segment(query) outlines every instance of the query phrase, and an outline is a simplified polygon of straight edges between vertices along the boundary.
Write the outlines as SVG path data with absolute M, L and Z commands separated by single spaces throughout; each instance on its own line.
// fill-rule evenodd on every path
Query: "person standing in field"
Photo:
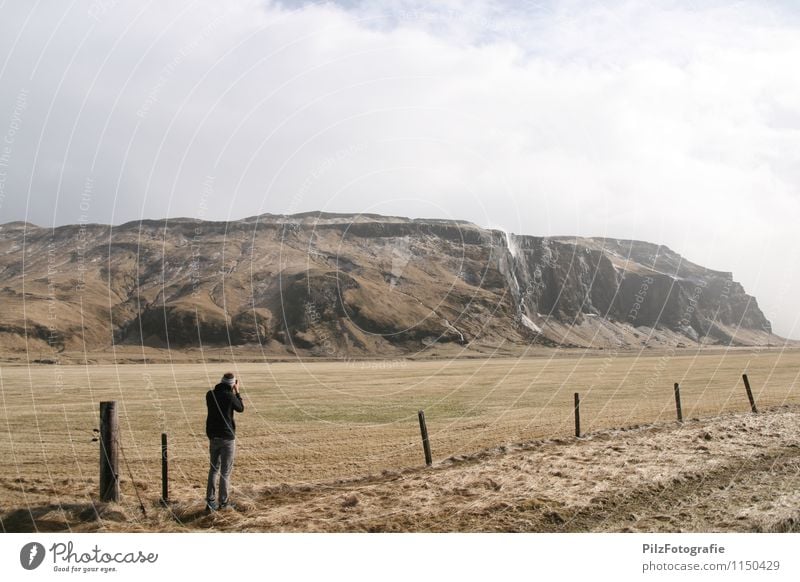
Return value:
M 229 507 L 230 476 L 232 472 L 235 454 L 235 427 L 234 414 L 244 412 L 244 407 L 239 388 L 239 382 L 233 373 L 229 372 L 224 374 L 219 384 L 206 393 L 206 402 L 208 411 L 206 423 L 206 434 L 209 439 L 210 467 L 208 476 L 206 498 L 206 508 L 210 511 Z M 217 502 L 217 491 L 216 482 L 219 475 L 219 496 Z

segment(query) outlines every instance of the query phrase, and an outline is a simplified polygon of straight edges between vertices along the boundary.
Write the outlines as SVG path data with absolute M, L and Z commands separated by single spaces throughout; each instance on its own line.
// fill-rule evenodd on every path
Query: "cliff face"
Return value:
M 534 344 L 606 347 L 673 346 L 707 344 L 756 345 L 779 342 L 757 304 L 728 273 L 712 271 L 689 262 L 661 245 L 608 239 L 521 237 L 456 221 L 416 220 L 371 215 L 349 216 L 314 214 L 285 217 L 266 215 L 229 223 L 202 222 L 188 219 L 134 222 L 120 226 L 77 225 L 46 229 L 14 222 L 0 227 L 0 293 L 5 307 L 0 315 L 0 344 L 7 349 L 98 349 L 120 342 L 178 348 L 209 344 L 221 345 L 258 344 L 271 353 L 299 352 L 323 356 L 379 356 L 424 351 L 446 343 L 484 352 L 501 346 Z
M 600 336 L 610 323 L 616 326 L 624 344 L 635 344 L 652 339 L 669 343 L 701 343 L 744 344 L 770 341 L 771 327 L 754 298 L 746 294 L 740 284 L 733 281 L 731 273 L 713 271 L 694 264 L 665 247 L 645 242 L 610 239 L 586 239 L 548 238 L 506 235 L 508 256 L 503 268 L 511 282 L 509 286 L 517 299 L 520 319 L 524 322 L 547 324 L 551 318 L 570 326 L 578 344 L 587 345 L 586 333 L 579 333 L 581 327 L 595 328 Z M 597 318 L 593 324 L 586 325 L 587 318 Z M 646 339 L 636 341 L 644 333 Z

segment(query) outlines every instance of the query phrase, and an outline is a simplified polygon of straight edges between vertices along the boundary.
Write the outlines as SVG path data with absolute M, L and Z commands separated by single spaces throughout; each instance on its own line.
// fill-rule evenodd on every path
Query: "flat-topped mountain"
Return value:
M 266 352 L 338 357 L 393 356 L 429 350 L 444 343 L 484 352 L 501 347 L 536 344 L 632 349 L 640 346 L 763 345 L 780 343 L 757 303 L 729 273 L 706 269 L 657 244 L 616 239 L 523 236 L 482 228 L 468 222 L 362 215 L 308 213 L 289 216 L 263 215 L 230 222 L 211 222 L 185 218 L 131 222 L 118 226 L 87 224 L 45 228 L 18 222 L 0 226 L 0 345 L 7 350 L 67 350 L 100 349 L 116 344 L 140 344 L 177 349 L 201 345 L 258 345 Z

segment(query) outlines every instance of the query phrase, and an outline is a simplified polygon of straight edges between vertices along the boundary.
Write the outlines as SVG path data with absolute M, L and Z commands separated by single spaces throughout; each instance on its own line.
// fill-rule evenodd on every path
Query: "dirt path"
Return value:
M 206 515 L 199 502 L 175 504 L 171 513 L 150 502 L 149 518 L 141 518 L 134 506 L 46 506 L 3 513 L 3 527 L 9 531 L 40 529 L 71 529 L 77 531 L 174 531 L 197 530 L 240 531 L 521 531 L 550 532 L 603 531 L 681 532 L 689 531 L 800 531 L 800 409 L 786 407 L 757 415 L 732 415 L 677 425 L 673 423 L 599 432 L 581 439 L 547 440 L 501 447 L 472 456 L 451 458 L 430 468 L 387 473 L 354 481 L 303 485 L 239 488 L 237 492 L 238 509 Z M 186 491 L 178 496 L 197 497 L 197 492 Z

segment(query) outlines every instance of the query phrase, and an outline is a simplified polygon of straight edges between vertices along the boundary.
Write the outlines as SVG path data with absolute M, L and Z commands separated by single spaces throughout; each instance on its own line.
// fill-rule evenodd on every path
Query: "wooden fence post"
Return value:
M 100 402 L 100 500 L 118 502 L 120 497 L 118 442 L 118 417 L 115 401 Z
M 161 453 L 162 475 L 162 494 L 161 503 L 166 506 L 169 502 L 168 473 L 168 457 L 167 434 L 162 432 L 161 437 Z
M 758 412 L 754 398 L 751 389 L 749 381 L 747 374 L 743 374 L 742 377 L 744 382 L 747 395 L 750 403 L 752 413 L 756 413 Z
M 674 394 L 676 407 L 677 417 L 678 422 L 681 423 L 683 422 L 682 410 L 680 394 L 680 388 L 679 383 L 674 383 Z
M 428 466 L 432 466 L 432 458 L 427 428 L 424 414 L 424 410 L 419 410 L 418 415 L 424 451 L 426 464 Z
M 575 425 L 575 435 L 578 439 L 581 437 L 580 416 L 580 398 L 579 393 L 575 392 L 574 395 L 574 403 Z

